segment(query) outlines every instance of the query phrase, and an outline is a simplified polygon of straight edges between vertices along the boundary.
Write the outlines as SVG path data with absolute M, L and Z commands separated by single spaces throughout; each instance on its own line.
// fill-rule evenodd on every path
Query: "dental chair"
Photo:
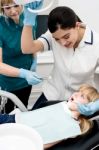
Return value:
M 43 150 L 43 141 L 41 137 L 38 132 L 34 129 L 25 125 L 21 124 L 9 123 L 5 123 L 7 124 L 0 124 L 0 149 L 5 150 L 23 150 L 21 149 L 28 150 Z M 17 96 L 11 93 L 6 91 L 0 90 L 0 112 L 2 112 L 2 110 L 5 110 L 5 105 L 9 99 L 10 100 L 14 103 L 15 107 L 16 105 L 19 109 L 19 110 L 23 112 L 28 111 L 27 109 Z M 9 114 L 17 113 L 14 110 Z
M 99 112 L 98 112 L 94 115 L 89 117 L 93 120 L 94 124 L 91 130 L 85 135 L 79 136 L 75 138 L 70 138 L 61 142 L 62 143 L 57 144 L 54 146 L 48 149 L 49 150 L 80 150 L 78 149 L 83 150 L 98 150 L 99 148 Z M 0 91 L 1 100 L 0 109 L 2 108 L 3 110 L 4 105 L 6 100 L 9 99 L 22 111 L 28 111 L 26 107 L 24 105 L 20 100 L 20 99 L 15 96 L 14 94 L 1 90 Z M 40 108 L 50 106 L 48 105 L 52 105 L 60 102 L 62 101 L 48 101 L 46 102 L 41 104 L 40 107 Z
M 47 150 L 80 150 L 78 149 L 83 150 L 99 150 L 99 121 L 94 120 L 94 125 L 92 129 L 91 128 L 90 132 L 85 135 L 76 137 L 77 138 L 72 138 L 65 140 L 58 144 L 54 146 L 50 149 Z
M 7 100 L 11 100 L 14 104 L 16 106 L 22 111 L 25 112 L 23 111 L 27 111 L 27 109 L 17 96 L 11 93 L 6 91 L 0 90 L 0 114 L 3 110 L 5 113 L 5 106 L 7 102 Z
M 61 142 L 50 148 L 47 150 L 80 150 L 78 149 L 83 150 L 99 150 L 99 112 L 98 112 L 93 115 L 88 117 L 88 119 L 89 119 L 93 120 L 94 124 L 92 128 L 87 134 L 80 136 L 79 136 L 75 138 L 70 138 Z M 41 104 L 40 107 L 40 108 L 55 104 L 59 102 L 62 102 L 60 101 L 48 101 L 46 102 Z

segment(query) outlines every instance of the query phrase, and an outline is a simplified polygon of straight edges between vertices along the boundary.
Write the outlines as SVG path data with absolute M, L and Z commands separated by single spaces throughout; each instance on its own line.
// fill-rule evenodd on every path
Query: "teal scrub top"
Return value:
M 29 70 L 33 61 L 33 55 L 29 54 L 22 54 L 21 47 L 21 36 L 23 25 L 23 21 L 24 17 L 23 14 L 21 14 L 19 24 L 15 24 L 15 23 L 12 19 L 4 17 L 5 16 L 0 16 L 0 46 L 2 49 L 2 61 L 7 64 L 18 68 L 22 68 L 27 69 Z M 25 87 L 29 86 L 26 80 L 22 78 L 14 77 L 9 77 L 4 75 L 0 75 L 0 86 L 2 90 L 11 91 L 13 91 L 21 89 Z

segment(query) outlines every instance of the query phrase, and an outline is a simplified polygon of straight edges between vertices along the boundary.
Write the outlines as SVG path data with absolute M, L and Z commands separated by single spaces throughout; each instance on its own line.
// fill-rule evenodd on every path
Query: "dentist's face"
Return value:
M 56 31 L 53 33 L 52 34 L 53 38 L 59 43 L 63 46 L 67 48 L 74 48 L 78 46 L 79 40 L 79 36 L 78 27 L 77 26 L 74 28 L 66 29 L 62 29 L 60 28 Z
M 89 102 L 89 101 L 86 95 L 81 92 L 76 92 L 74 93 L 73 93 L 71 97 L 69 99 L 68 103 L 72 103 L 73 102 L 78 103 L 78 102 L 82 104 L 85 104 Z

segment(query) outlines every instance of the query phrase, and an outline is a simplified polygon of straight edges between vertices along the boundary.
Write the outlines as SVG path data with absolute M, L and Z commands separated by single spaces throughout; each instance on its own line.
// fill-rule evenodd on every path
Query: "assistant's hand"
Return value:
M 40 9 L 42 7 L 43 1 L 44 0 L 39 0 L 41 1 L 35 1 L 31 3 L 26 4 L 24 7 L 24 25 L 33 26 L 35 25 L 35 21 L 36 19 L 37 13 L 30 12 L 28 9 L 28 8 L 33 9 Z
M 19 77 L 26 79 L 29 85 L 35 85 L 43 81 L 43 79 L 39 76 L 38 76 L 36 72 L 34 72 L 24 69 L 21 68 L 19 72 Z

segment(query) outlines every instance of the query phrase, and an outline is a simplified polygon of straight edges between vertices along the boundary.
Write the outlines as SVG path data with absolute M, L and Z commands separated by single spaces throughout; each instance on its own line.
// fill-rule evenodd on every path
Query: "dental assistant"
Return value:
M 32 35 L 32 20 L 30 20 L 28 16 L 27 25 L 24 26 L 22 36 L 22 49 L 23 53 L 32 54 L 38 51 L 45 51 L 49 49 L 51 49 L 53 53 L 54 57 L 54 66 L 52 72 L 45 83 L 43 85 L 43 92 L 42 94 L 34 106 L 34 109 L 39 108 L 40 104 L 45 101 L 50 100 L 68 100 L 68 99 L 72 93 L 76 91 L 80 86 L 81 84 L 86 83 L 87 83 L 93 86 L 98 89 L 99 89 L 99 34 L 94 31 L 87 26 L 83 27 L 81 25 L 76 14 L 71 8 L 63 6 L 59 6 L 61 7 L 57 7 L 51 11 L 48 17 L 48 29 L 50 29 L 37 40 L 33 40 Z M 27 13 L 33 17 L 33 16 L 34 15 L 29 12 Z
M 23 27 L 23 19 L 25 23 L 23 12 L 23 6 L 15 4 L 13 1 L 14 0 L 0 0 L 0 7 L 1 11 L 0 22 L 0 86 L 2 90 L 5 90 L 10 92 L 16 95 L 22 101 L 25 106 L 27 106 L 29 97 L 31 92 L 32 85 L 34 85 L 40 83 L 41 81 L 38 76 L 35 72 L 36 66 L 36 60 L 33 54 L 23 54 L 21 48 L 21 35 Z M 6 113 L 8 113 L 14 109 L 14 105 L 13 104 L 9 99 L 7 103 L 5 106 Z M 40 2 L 37 2 L 37 6 L 36 4 L 35 7 L 39 6 Z M 30 68 L 34 69 L 34 72 L 28 70 L 32 69 Z M 34 17 L 34 22 L 33 26 L 35 26 L 35 19 Z

